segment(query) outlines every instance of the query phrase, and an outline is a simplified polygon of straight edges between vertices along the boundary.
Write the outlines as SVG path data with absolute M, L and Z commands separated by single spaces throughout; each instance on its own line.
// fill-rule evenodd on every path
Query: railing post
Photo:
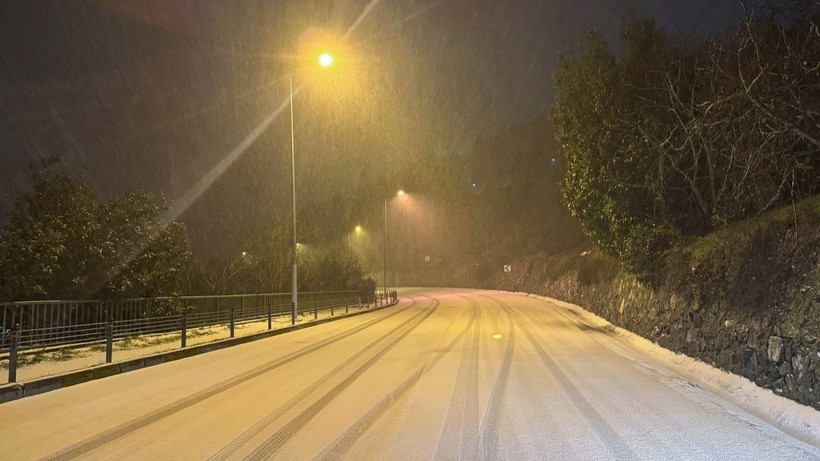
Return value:
M 349 312 L 349 307 L 350 301 L 349 303 L 349 298 L 345 298 L 344 303 L 345 301 L 345 314 L 348 314 Z
M 272 330 L 272 303 L 269 301 L 267 304 L 267 310 L 268 330 Z
M 106 363 L 112 363 L 113 357 L 113 322 L 109 319 L 106 323 L 105 331 L 106 335 Z
M 10 339 L 11 341 L 10 345 L 9 364 L 9 375 L 8 382 L 16 382 L 17 378 L 16 376 L 17 366 L 18 351 L 19 341 L 19 324 L 15 324 L 12 328 Z
M 334 306 L 334 298 L 331 298 L 330 300 L 330 304 L 331 310 L 330 308 L 331 313 L 331 317 L 333 317 L 335 315 Z
M 187 313 L 183 313 L 181 319 L 181 347 L 184 348 L 187 346 Z
M 111 313 L 111 307 L 109 303 L 106 310 L 106 325 L 105 329 L 106 343 L 106 363 L 112 363 L 113 359 L 113 319 Z
M 318 319 L 318 302 L 314 300 L 314 320 Z
M 230 337 L 234 339 L 235 333 L 235 310 L 233 306 L 231 306 L 230 311 Z

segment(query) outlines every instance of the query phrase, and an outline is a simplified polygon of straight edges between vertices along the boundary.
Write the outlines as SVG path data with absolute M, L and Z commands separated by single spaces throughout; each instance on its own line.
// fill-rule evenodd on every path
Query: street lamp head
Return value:
M 319 62 L 321 66 L 326 68 L 331 66 L 334 62 L 334 59 L 332 55 L 328 53 L 324 53 L 319 56 Z
M 406 193 L 402 190 L 399 190 L 397 193 L 398 196 L 404 196 L 405 194 Z
M 361 233 L 363 229 L 362 228 L 361 226 L 357 225 L 355 228 L 355 232 L 357 233 Z

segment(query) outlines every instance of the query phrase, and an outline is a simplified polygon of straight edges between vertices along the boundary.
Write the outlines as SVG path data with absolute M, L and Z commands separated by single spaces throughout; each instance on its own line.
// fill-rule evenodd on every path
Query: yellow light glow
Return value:
M 499 333 L 498 333 L 493 336 L 493 339 L 498 340 L 502 339 L 503 336 Z
M 357 226 L 356 225 L 355 230 L 357 233 L 361 233 L 362 232 L 362 228 L 361 226 Z
M 399 190 L 397 193 L 398 196 L 402 196 L 406 194 L 405 193 L 403 190 Z
M 334 60 L 333 56 L 328 53 L 324 53 L 319 56 L 319 61 L 320 65 L 324 67 L 328 67 L 332 65 L 334 61 Z

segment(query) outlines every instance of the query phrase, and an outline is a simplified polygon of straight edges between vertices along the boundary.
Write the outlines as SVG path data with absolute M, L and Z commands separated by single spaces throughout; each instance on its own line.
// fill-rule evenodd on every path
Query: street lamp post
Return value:
M 383 247 L 383 257 L 384 255 L 383 264 L 383 297 L 386 293 L 386 289 L 387 259 L 387 232 L 388 234 L 387 207 L 388 199 L 389 198 L 385 197 L 384 202 L 384 224 Z
M 298 272 L 297 255 L 297 233 L 296 200 L 295 146 L 295 133 L 293 103 L 293 80 L 291 75 L 289 81 L 290 122 L 291 128 L 291 176 L 292 182 L 291 186 L 292 222 L 292 282 L 291 286 L 292 318 L 292 325 L 296 324 L 298 309 L 298 295 L 297 276 Z M 319 58 L 319 64 L 323 67 L 328 67 L 333 64 L 334 58 L 329 53 L 323 53 Z
M 296 187 L 295 164 L 295 135 L 293 109 L 293 87 L 292 76 L 289 80 L 290 94 L 290 110 L 291 132 L 291 140 L 292 186 L 291 190 L 292 214 L 292 282 L 291 287 L 292 317 L 292 325 L 296 324 L 298 308 L 298 300 L 297 275 L 298 271 L 297 258 L 297 239 L 296 216 Z
M 389 198 L 385 197 L 384 204 L 384 226 L 383 249 L 384 254 L 383 257 L 383 295 L 386 296 L 387 290 L 386 292 L 387 260 L 387 244 L 388 222 L 388 199 Z M 404 196 L 405 194 L 404 190 L 400 190 L 395 194 L 398 196 Z

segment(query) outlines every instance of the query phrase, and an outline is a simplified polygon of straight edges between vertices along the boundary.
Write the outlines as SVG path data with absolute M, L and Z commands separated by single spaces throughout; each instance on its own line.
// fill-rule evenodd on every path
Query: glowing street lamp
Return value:
M 289 80 L 290 88 L 290 111 L 291 133 L 291 145 L 292 187 L 291 191 L 292 205 L 292 280 L 291 288 L 292 312 L 292 325 L 296 325 L 298 309 L 298 299 L 297 276 L 298 271 L 297 256 L 297 249 L 298 245 L 297 240 L 296 193 L 295 156 L 295 136 L 293 106 L 293 79 L 291 75 Z M 334 60 L 331 54 L 325 53 L 319 57 L 319 64 L 323 67 L 328 68 Z
M 358 251 L 360 251 L 359 245 L 360 237 L 363 232 L 363 229 L 361 225 L 356 225 L 351 235 L 348 240 L 349 241 L 349 245 Z M 355 241 L 354 239 L 355 236 Z
M 333 64 L 334 60 L 333 56 L 328 53 L 324 53 L 319 56 L 319 63 L 321 66 L 326 68 L 331 66 Z

